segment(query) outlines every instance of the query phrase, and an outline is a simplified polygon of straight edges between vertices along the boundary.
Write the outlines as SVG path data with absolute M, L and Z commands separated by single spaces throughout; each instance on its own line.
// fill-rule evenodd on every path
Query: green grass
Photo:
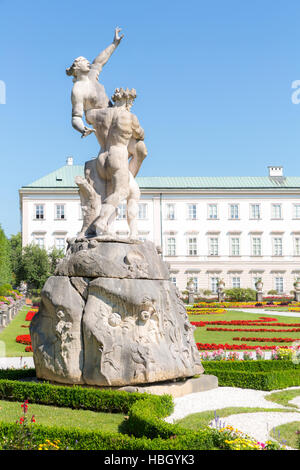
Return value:
M 300 395 L 300 388 L 298 389 L 286 390 L 272 393 L 263 397 L 267 400 L 278 404 L 284 406 L 289 406 L 293 408 L 299 408 L 294 404 L 290 404 L 289 401 L 296 397 Z
M 83 410 L 73 410 L 68 408 L 64 408 L 35 404 L 29 404 L 27 415 L 29 420 L 30 420 L 33 414 L 37 422 L 35 423 L 50 426 L 57 426 L 65 428 L 73 428 L 91 431 L 92 430 L 115 432 L 119 432 L 119 426 L 124 420 L 124 415 L 119 413 L 106 413 Z M 0 421 L 5 422 L 13 423 L 24 414 L 20 402 L 13 402 L 0 400 Z
M 241 344 L 245 343 L 252 346 L 275 345 L 279 346 L 286 345 L 291 345 L 292 343 L 255 342 L 237 341 L 233 341 L 232 337 L 286 337 L 295 339 L 300 339 L 300 332 L 280 332 L 276 333 L 272 332 L 241 332 L 205 331 L 208 326 L 196 328 L 194 334 L 196 342 L 207 343 L 213 343 L 222 344 L 226 343 L 231 344 Z M 189 320 L 198 322 L 203 321 L 213 321 L 224 320 L 228 321 L 235 320 L 256 320 L 260 317 L 264 316 L 263 312 L 255 314 L 230 310 L 223 314 L 191 315 L 189 315 Z M 300 323 L 300 317 L 285 317 L 275 314 L 269 317 L 276 318 L 278 322 L 291 323 Z M 224 325 L 225 328 L 246 328 L 250 330 L 251 326 L 236 326 Z M 273 322 L 270 322 L 270 328 L 282 329 L 286 327 L 278 327 L 272 326 Z M 210 325 L 213 327 L 222 327 L 222 325 Z M 251 328 L 259 328 L 259 326 L 255 326 Z M 266 325 L 260 328 L 268 328 Z
M 296 432 L 296 431 L 300 431 L 300 420 L 298 421 L 284 424 L 272 429 L 270 435 L 271 437 L 279 442 L 282 442 L 282 439 L 286 441 L 285 445 L 286 445 L 293 448 L 294 449 L 298 449 L 299 435 L 297 437 Z M 279 431 L 280 435 L 277 435 Z
M 5 345 L 5 353 L 6 357 L 17 357 L 21 356 L 25 357 L 32 356 L 32 352 L 25 352 L 25 345 L 16 342 L 16 336 L 24 334 L 29 334 L 29 328 L 22 328 L 21 325 L 25 324 L 29 325 L 29 322 L 26 322 L 25 319 L 27 313 L 32 307 L 28 306 L 24 306 L 20 311 L 10 323 L 9 325 L 4 328 L 0 334 L 0 341 L 3 341 Z
M 207 426 L 215 417 L 215 411 L 210 410 L 189 415 L 182 419 L 176 421 L 176 424 L 179 424 L 180 426 L 194 431 L 199 430 L 199 428 L 203 426 Z M 226 419 L 222 419 L 228 417 L 227 416 L 244 413 L 269 412 L 275 411 L 278 412 L 290 412 L 293 410 L 279 409 L 260 408 L 238 407 L 227 407 L 225 408 L 216 410 L 216 415 L 220 418 L 223 423 L 224 420 L 226 425 Z M 300 413 L 299 418 L 300 420 Z

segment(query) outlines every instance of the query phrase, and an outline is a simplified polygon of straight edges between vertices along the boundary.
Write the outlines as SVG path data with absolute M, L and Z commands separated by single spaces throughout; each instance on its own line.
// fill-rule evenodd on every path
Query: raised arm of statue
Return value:
M 89 74 L 90 77 L 98 79 L 98 77 L 103 67 L 107 62 L 121 41 L 124 36 L 122 33 L 121 37 L 119 34 L 121 30 L 118 26 L 115 30 L 114 38 L 112 43 L 96 57 L 91 65 L 91 68 Z
M 86 137 L 93 132 L 96 130 L 86 127 L 83 120 L 84 111 L 83 100 L 83 92 L 81 88 L 80 84 L 75 83 L 73 87 L 71 98 L 72 104 L 72 125 L 74 129 L 81 133 L 82 137 Z

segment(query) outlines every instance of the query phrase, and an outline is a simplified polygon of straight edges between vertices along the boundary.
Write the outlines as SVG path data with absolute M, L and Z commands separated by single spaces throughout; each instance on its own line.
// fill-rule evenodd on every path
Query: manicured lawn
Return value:
M 34 414 L 37 425 L 40 424 L 51 426 L 57 426 L 67 428 L 79 428 L 85 430 L 97 430 L 114 432 L 118 432 L 118 426 L 124 421 L 124 415 L 117 413 L 104 413 L 85 410 L 75 410 L 67 408 L 63 408 L 29 403 L 27 414 L 29 421 Z M 0 400 L 0 421 L 5 422 L 16 422 L 23 414 L 20 402 L 12 402 Z
M 269 338 L 273 337 L 280 338 L 285 338 L 300 339 L 300 332 L 269 332 L 225 331 L 206 331 L 207 327 L 222 327 L 231 329 L 238 328 L 248 329 L 255 328 L 264 328 L 283 329 L 289 327 L 277 327 L 272 325 L 273 322 L 268 322 L 271 326 L 253 326 L 253 327 L 245 325 L 209 325 L 196 328 L 194 334 L 196 342 L 205 343 L 211 343 L 222 344 L 226 343 L 231 344 L 241 344 L 245 343 L 249 345 L 256 346 L 287 345 L 291 346 L 292 343 L 255 342 L 245 341 L 233 341 L 232 337 L 260 337 Z M 255 320 L 264 316 L 263 312 L 255 314 L 244 312 L 238 312 L 233 310 L 229 310 L 223 314 L 191 315 L 189 315 L 189 320 L 198 322 L 203 321 L 213 321 L 224 320 L 228 321 L 235 320 Z M 270 318 L 276 318 L 278 322 L 287 323 L 300 323 L 300 318 L 280 316 L 274 312 L 274 315 L 271 315 Z
M 264 397 L 266 400 L 274 402 L 283 406 L 288 406 L 298 409 L 297 405 L 289 403 L 292 399 L 300 395 L 300 388 L 298 389 L 286 390 L 272 393 Z
M 215 414 L 218 415 L 223 426 L 224 421 L 226 426 L 226 417 L 232 415 L 244 413 L 269 412 L 275 411 L 278 412 L 289 412 L 289 410 L 283 409 L 250 408 L 246 407 L 226 407 L 228 408 L 219 409 L 215 411 L 207 411 L 191 414 L 180 420 L 176 421 L 176 423 L 185 428 L 192 430 L 198 430 L 200 427 L 205 426 L 215 419 Z M 300 419 L 300 412 L 299 417 Z
M 25 352 L 25 345 L 16 342 L 16 336 L 24 334 L 29 334 L 29 328 L 24 328 L 20 325 L 29 325 L 29 322 L 26 322 L 25 319 L 27 313 L 32 307 L 28 306 L 24 306 L 21 310 L 11 322 L 8 326 L 4 328 L 0 334 L 0 341 L 3 341 L 5 344 L 5 355 L 8 357 L 17 357 L 21 356 L 25 357 L 32 356 L 32 352 Z
M 293 448 L 294 449 L 298 449 L 299 435 L 297 436 L 296 432 L 300 430 L 300 420 L 298 421 L 284 424 L 277 427 L 273 429 L 272 430 L 270 434 L 272 438 L 278 440 L 276 441 L 281 442 L 284 440 L 286 441 L 286 445 Z

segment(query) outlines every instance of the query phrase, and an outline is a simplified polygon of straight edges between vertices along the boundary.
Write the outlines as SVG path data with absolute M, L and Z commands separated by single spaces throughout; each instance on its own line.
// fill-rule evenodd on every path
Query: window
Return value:
M 174 204 L 168 203 L 170 204 L 166 204 L 166 219 L 170 220 L 174 220 L 175 218 L 175 204 Z
M 118 211 L 117 220 L 121 220 L 126 219 L 126 215 L 127 207 L 126 203 L 121 203 L 118 207 Z
M 218 217 L 217 204 L 208 204 L 208 218 L 211 219 L 217 219 Z
M 191 279 L 193 280 L 194 286 L 194 291 L 197 292 L 198 292 L 198 277 L 194 276 L 192 276 Z
M 197 237 L 189 237 L 188 240 L 188 255 L 191 256 L 196 256 L 197 254 Z
M 141 236 L 138 236 L 138 240 L 142 241 L 140 242 L 145 242 L 147 239 L 145 235 Z
M 283 277 L 279 276 L 276 276 L 275 279 L 275 290 L 276 290 L 278 294 L 282 294 L 284 292 L 283 285 Z
M 229 207 L 229 218 L 232 219 L 239 219 L 239 205 L 237 204 L 230 204 Z
M 63 250 L 64 252 L 65 248 L 65 238 L 61 237 L 57 237 L 56 239 L 55 237 L 55 247 L 59 250 Z
M 170 280 L 176 287 L 176 283 L 177 279 L 176 281 L 176 276 L 172 275 L 170 276 Z
M 55 218 L 58 219 L 65 219 L 65 205 L 63 204 L 56 204 L 55 209 Z
M 237 237 L 232 237 L 231 240 L 231 255 L 234 256 L 239 256 L 240 254 L 240 239 Z
M 218 284 L 219 278 L 217 277 L 211 277 L 211 289 L 212 293 L 216 294 L 218 289 Z
M 35 243 L 39 248 L 43 249 L 45 245 L 44 240 L 44 238 L 42 237 L 35 237 Z
M 250 218 L 253 219 L 260 219 L 261 216 L 260 211 L 260 204 L 250 204 Z
M 293 217 L 296 219 L 300 219 L 300 204 L 294 204 L 294 213 Z
M 189 204 L 187 205 L 188 209 L 188 219 L 193 220 L 197 219 L 197 205 L 195 204 Z
M 275 219 L 281 219 L 282 217 L 282 213 L 281 204 L 272 204 L 272 218 Z
M 219 253 L 218 246 L 218 238 L 216 237 L 211 237 L 213 238 L 209 238 L 209 256 L 218 256 L 218 251 Z
M 138 218 L 139 219 L 147 219 L 147 210 L 148 206 L 147 203 L 139 203 Z
M 300 256 L 300 237 L 295 237 L 294 240 L 294 255 L 296 256 Z
M 175 256 L 176 254 L 176 241 L 175 237 L 170 237 L 168 238 L 167 239 L 167 256 Z
M 44 205 L 42 204 L 39 204 L 35 205 L 35 219 L 44 219 Z
M 273 242 L 273 255 L 276 256 L 282 256 L 282 238 L 280 237 L 274 237 Z
M 252 240 L 252 255 L 255 256 L 261 256 L 261 238 L 259 237 L 253 237 Z
M 240 277 L 232 277 L 232 287 L 235 288 L 240 288 Z

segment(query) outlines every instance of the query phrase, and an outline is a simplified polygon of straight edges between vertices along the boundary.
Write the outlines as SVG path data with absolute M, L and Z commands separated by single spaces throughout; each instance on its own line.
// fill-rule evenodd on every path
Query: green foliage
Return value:
M 216 360 L 212 361 L 205 361 L 203 365 L 204 365 L 205 371 L 210 373 L 210 370 L 217 368 L 223 370 L 255 372 L 262 372 L 291 370 L 295 370 L 300 373 L 300 364 L 293 363 L 292 361 L 276 360 L 251 360 L 247 361 L 245 360 L 241 361 Z
M 223 368 L 216 366 L 216 368 L 205 369 L 209 374 L 217 376 L 218 380 L 219 386 L 236 387 L 248 389 L 265 390 L 274 390 L 286 388 L 294 386 L 300 386 L 300 370 L 294 370 L 290 369 L 282 370 L 258 371 L 236 370 Z
M 50 269 L 50 273 L 53 274 L 55 270 L 58 260 L 64 258 L 65 255 L 63 250 L 60 250 L 55 247 L 54 246 L 50 252 L 49 251 L 48 257 L 49 255 Z
M 10 245 L 8 239 L 7 239 L 3 230 L 0 225 L 0 285 L 7 283 L 11 283 L 12 279 L 12 274 L 10 258 Z
M 4 284 L 0 285 L 0 296 L 6 296 L 10 295 L 12 290 L 12 286 L 11 285 L 6 283 L 7 284 Z
M 21 273 L 22 279 L 27 281 L 30 287 L 41 289 L 47 279 L 50 275 L 50 264 L 48 254 L 46 250 L 36 245 L 32 244 L 24 247 L 22 254 L 22 269 Z
M 278 294 L 277 290 L 272 290 L 274 289 L 270 290 L 266 293 L 269 295 L 277 295 Z
M 20 232 L 18 234 L 14 235 L 12 235 L 9 241 L 10 247 L 10 257 L 11 267 L 13 275 L 13 279 L 14 285 L 18 286 L 23 279 L 22 278 L 22 236 Z
M 252 289 L 248 288 L 234 288 L 230 289 L 226 289 L 225 292 L 226 296 L 226 300 L 233 301 L 244 301 L 242 302 L 249 301 L 255 301 L 256 299 L 256 291 Z

